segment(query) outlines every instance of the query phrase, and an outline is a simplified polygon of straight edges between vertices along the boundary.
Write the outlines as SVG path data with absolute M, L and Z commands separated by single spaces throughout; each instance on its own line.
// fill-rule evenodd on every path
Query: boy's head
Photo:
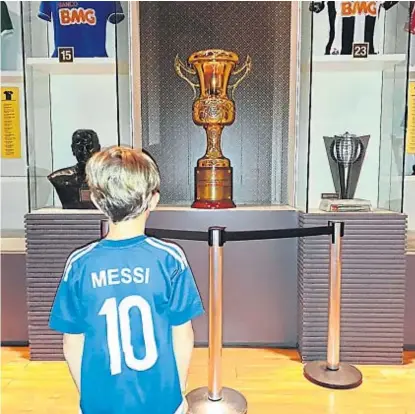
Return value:
M 86 168 L 87 181 L 91 192 L 91 198 L 99 209 L 114 223 L 128 220 L 138 217 L 144 212 L 153 210 L 157 205 L 159 198 L 160 177 L 156 163 L 145 153 L 130 148 L 114 146 L 95 153 L 88 162 Z

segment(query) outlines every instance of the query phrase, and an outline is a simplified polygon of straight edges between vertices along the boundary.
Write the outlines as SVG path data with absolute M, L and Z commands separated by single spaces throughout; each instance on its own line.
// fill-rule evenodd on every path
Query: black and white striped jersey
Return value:
M 329 35 L 325 50 L 325 55 L 352 55 L 353 43 L 367 43 L 369 48 L 369 54 L 376 54 L 377 52 L 375 45 L 376 34 L 380 12 L 388 10 L 399 2 L 396 1 L 328 1 L 326 2 L 311 2 L 310 7 L 311 12 L 320 13 L 327 7 L 329 26 Z

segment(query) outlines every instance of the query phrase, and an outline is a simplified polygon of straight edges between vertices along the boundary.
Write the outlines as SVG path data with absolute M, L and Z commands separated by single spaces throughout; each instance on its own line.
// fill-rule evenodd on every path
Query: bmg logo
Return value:
M 70 9 L 66 8 L 59 9 L 59 16 L 60 24 L 64 26 L 68 25 L 79 24 L 87 24 L 92 26 L 96 25 L 96 17 L 95 10 L 91 8 L 85 9 L 80 7 L 78 8 L 74 8 Z
M 377 1 L 345 1 L 341 3 L 341 13 L 343 17 L 347 17 L 361 15 L 368 15 L 376 17 L 377 13 Z

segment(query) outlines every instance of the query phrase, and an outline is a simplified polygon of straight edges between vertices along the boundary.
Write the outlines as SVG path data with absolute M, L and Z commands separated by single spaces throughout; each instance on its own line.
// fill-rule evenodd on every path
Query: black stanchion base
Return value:
M 213 401 L 209 400 L 207 387 L 202 387 L 192 391 L 186 396 L 189 406 L 188 414 L 243 414 L 247 413 L 247 402 L 244 396 L 237 391 L 229 388 L 223 388 L 222 393 L 222 399 L 218 401 Z
M 327 362 L 318 361 L 314 361 L 305 365 L 304 370 L 304 376 L 313 383 L 323 387 L 334 389 L 350 389 L 358 387 L 362 382 L 362 374 L 358 369 L 351 365 L 340 363 L 339 369 L 334 371 L 327 368 Z

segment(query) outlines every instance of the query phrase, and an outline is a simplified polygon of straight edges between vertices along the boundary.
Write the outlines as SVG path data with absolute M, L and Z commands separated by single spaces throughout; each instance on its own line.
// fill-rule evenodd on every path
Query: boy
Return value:
M 105 238 L 76 251 L 69 256 L 50 316 L 50 328 L 64 333 L 63 346 L 65 358 L 80 394 L 82 414 L 183 414 L 188 410 L 184 395 L 188 369 L 194 342 L 191 320 L 203 313 L 203 306 L 191 271 L 182 250 L 176 245 L 144 236 L 146 220 L 159 201 L 160 178 L 156 164 L 144 153 L 121 147 L 113 147 L 96 153 L 87 163 L 86 174 L 93 202 L 109 219 L 109 232 Z

